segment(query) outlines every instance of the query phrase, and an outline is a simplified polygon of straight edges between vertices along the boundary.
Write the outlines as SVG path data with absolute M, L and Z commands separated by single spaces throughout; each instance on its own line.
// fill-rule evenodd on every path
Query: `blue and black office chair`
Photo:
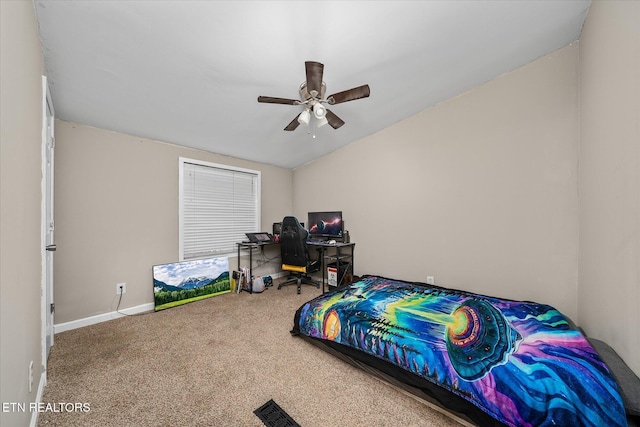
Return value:
M 306 243 L 308 236 L 308 231 L 302 227 L 297 218 L 292 216 L 288 216 L 283 219 L 280 237 L 282 269 L 293 274 L 293 277 L 279 284 L 278 289 L 284 286 L 292 284 L 297 284 L 297 293 L 301 294 L 301 284 L 315 285 L 318 289 L 321 285 L 309 276 L 309 273 L 319 270 L 320 263 L 319 259 L 314 261 L 310 260 L 308 248 Z

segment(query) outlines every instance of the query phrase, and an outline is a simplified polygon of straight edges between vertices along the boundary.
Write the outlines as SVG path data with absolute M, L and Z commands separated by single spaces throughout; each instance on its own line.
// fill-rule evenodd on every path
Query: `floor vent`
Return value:
M 253 412 L 267 427 L 300 427 L 300 425 L 293 420 L 279 405 L 272 400 L 270 400 Z

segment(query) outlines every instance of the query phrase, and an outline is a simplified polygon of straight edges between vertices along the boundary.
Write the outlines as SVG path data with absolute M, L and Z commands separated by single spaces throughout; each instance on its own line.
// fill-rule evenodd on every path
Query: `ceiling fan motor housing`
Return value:
M 307 89 L 307 84 L 306 82 L 302 82 L 300 86 L 299 91 L 301 99 L 306 100 L 304 101 L 309 101 L 313 99 L 321 100 L 324 99 L 325 94 L 326 90 L 326 83 L 322 81 L 321 90 L 319 96 L 313 97 L 309 92 Z

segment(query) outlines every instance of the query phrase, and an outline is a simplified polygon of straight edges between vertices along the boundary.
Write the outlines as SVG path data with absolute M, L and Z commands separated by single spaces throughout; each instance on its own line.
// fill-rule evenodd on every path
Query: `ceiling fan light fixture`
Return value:
M 317 103 L 313 105 L 313 110 L 315 118 L 319 120 L 325 117 L 326 113 L 326 109 L 321 103 Z
M 325 115 L 321 118 L 317 119 L 316 123 L 317 123 L 316 125 L 318 128 L 327 124 L 328 122 L 328 121 Z
M 305 110 L 301 112 L 297 119 L 299 123 L 306 125 L 308 125 L 310 120 L 310 113 L 309 109 L 305 109 Z

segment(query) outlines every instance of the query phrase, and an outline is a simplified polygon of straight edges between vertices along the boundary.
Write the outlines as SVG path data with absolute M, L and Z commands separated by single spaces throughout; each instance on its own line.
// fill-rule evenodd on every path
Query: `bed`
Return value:
M 443 409 L 463 423 L 482 426 L 626 426 L 629 421 L 618 385 L 606 364 L 579 329 L 557 310 L 548 305 L 496 298 L 462 291 L 374 276 L 366 276 L 356 282 L 319 296 L 304 304 L 296 311 L 292 333 L 416 396 L 428 403 Z

